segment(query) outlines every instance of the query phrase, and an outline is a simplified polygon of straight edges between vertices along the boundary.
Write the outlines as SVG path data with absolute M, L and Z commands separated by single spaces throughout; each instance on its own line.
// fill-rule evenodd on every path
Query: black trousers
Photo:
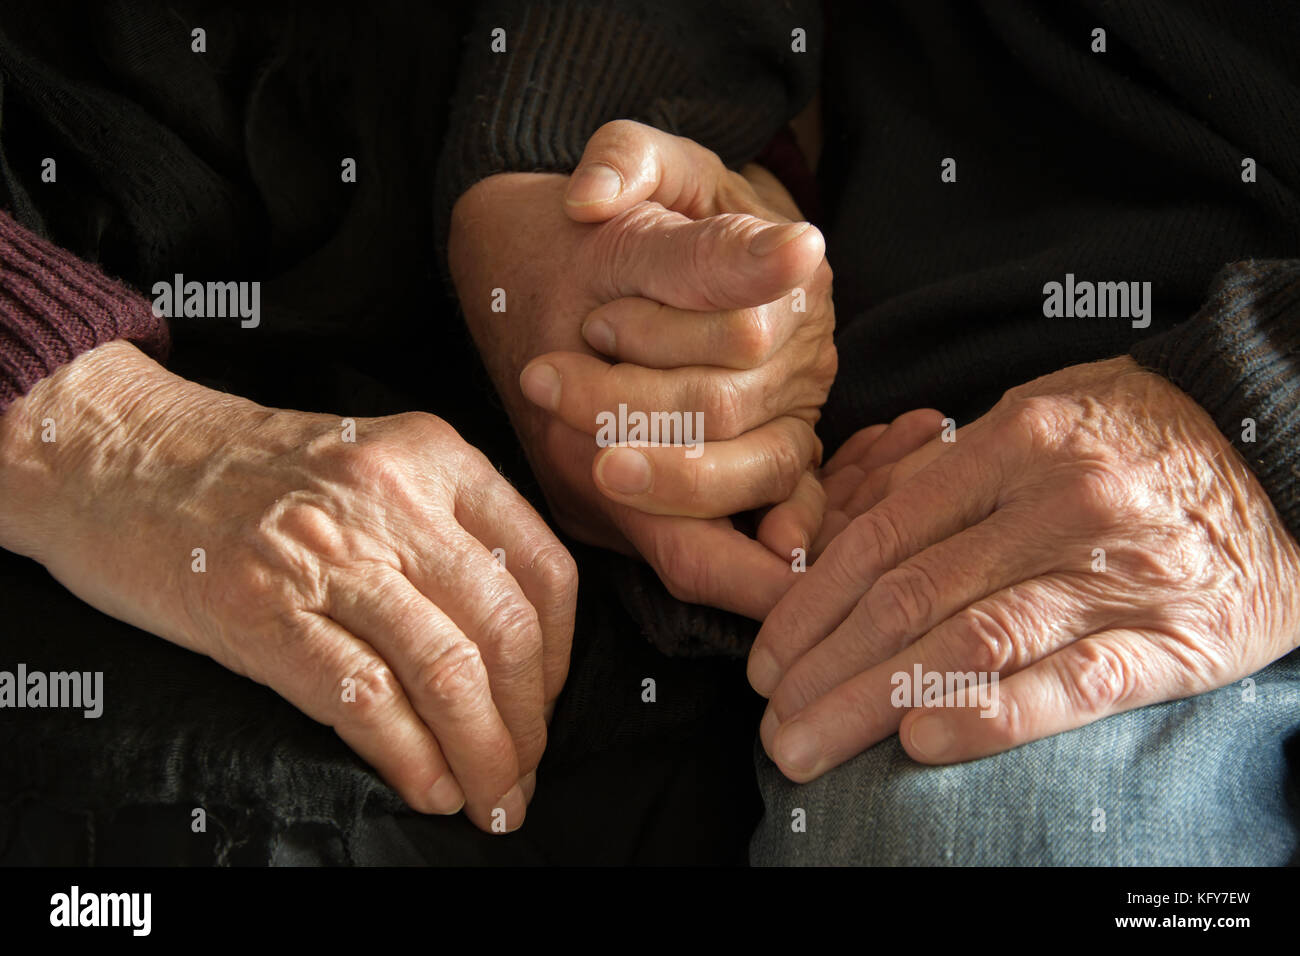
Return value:
M 0 864 L 504 864 L 741 863 L 760 810 L 749 751 L 758 714 L 739 662 L 669 660 L 630 629 L 609 600 L 586 598 L 568 687 L 558 706 L 535 797 L 523 829 L 507 836 L 483 834 L 462 818 L 434 818 L 411 813 L 331 731 L 301 714 L 272 692 L 201 657 L 101 614 L 75 598 L 33 562 L 0 552 L 0 670 L 104 671 L 103 714 L 95 720 L 74 709 L 0 709 Z M 641 680 L 656 678 L 656 702 L 641 701 Z

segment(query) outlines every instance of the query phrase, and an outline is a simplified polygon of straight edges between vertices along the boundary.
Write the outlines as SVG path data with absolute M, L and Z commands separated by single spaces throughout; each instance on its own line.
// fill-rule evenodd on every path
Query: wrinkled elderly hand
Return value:
M 1207 691 L 1250 674 L 1295 648 L 1300 630 L 1300 552 L 1257 480 L 1202 408 L 1166 380 L 1122 358 L 1064 369 L 1010 391 L 996 407 L 946 442 L 938 437 L 896 464 L 861 502 L 868 510 L 853 519 L 766 620 L 750 656 L 750 683 L 770 701 L 760 732 L 765 749 L 784 773 L 797 782 L 815 778 L 897 730 L 908 753 L 921 762 L 946 763 L 981 757 L 1137 707 Z M 990 708 L 946 696 L 934 702 L 893 695 L 919 667 L 924 676 L 999 675 Z
M 681 181 L 639 180 L 635 191 L 624 190 L 616 204 L 587 202 L 565 176 L 513 173 L 491 177 L 472 187 L 455 205 L 449 251 L 452 271 L 467 321 L 560 525 L 580 540 L 644 556 L 674 595 L 761 618 L 791 584 L 790 549 L 810 544 L 821 523 L 822 493 L 811 472 L 822 451 L 813 429 L 835 369 L 829 271 L 820 234 L 807 224 L 790 224 L 742 177 L 726 172 L 714 156 L 694 144 L 633 124 L 612 124 L 591 140 L 579 177 L 597 154 L 611 159 L 628 143 L 610 141 L 610 132 L 636 126 L 643 156 L 681 174 Z M 600 448 L 601 413 L 617 415 L 620 405 L 628 411 L 701 413 L 705 445 L 697 458 L 680 446 Z M 727 516 L 773 504 L 754 541 L 736 529 Z M 781 194 L 771 177 L 753 172 L 764 194 Z M 795 288 L 806 311 L 795 311 Z M 695 184 L 688 198 L 680 182 Z M 659 197 L 686 210 L 671 211 Z
M 113 342 L 90 351 L 42 381 L 0 417 L 0 546 L 39 560 L 68 589 L 101 611 L 202 654 L 273 689 L 308 715 L 331 726 L 417 810 L 443 814 L 464 810 L 485 831 L 514 830 L 522 823 L 546 740 L 546 716 L 566 676 L 576 603 L 576 570 L 567 552 L 537 515 L 484 458 L 442 420 L 420 413 L 356 420 L 268 408 L 179 379 L 126 343 Z M 46 419 L 57 427 L 57 441 L 39 441 Z

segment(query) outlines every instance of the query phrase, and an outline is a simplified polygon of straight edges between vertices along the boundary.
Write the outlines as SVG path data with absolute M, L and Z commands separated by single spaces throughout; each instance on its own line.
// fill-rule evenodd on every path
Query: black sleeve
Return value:
M 1138 343 L 1130 350 L 1133 357 L 1146 367 L 1165 376 L 1204 407 L 1254 471 L 1292 535 L 1300 540 L 1300 260 L 1250 260 L 1227 265 L 1214 280 L 1208 301 L 1193 317 L 1167 332 Z

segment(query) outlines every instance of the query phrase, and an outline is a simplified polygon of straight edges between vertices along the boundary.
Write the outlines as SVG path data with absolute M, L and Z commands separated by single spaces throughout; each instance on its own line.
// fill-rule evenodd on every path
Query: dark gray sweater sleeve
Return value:
M 1291 534 L 1300 540 L 1300 260 L 1251 260 L 1227 265 L 1213 281 L 1208 301 L 1191 319 L 1162 334 L 1142 341 L 1131 349 L 1132 356 L 1146 367 L 1167 377 L 1204 407 L 1254 471 Z
M 500 172 L 569 172 L 576 166 L 588 138 L 607 120 L 633 119 L 701 142 L 733 167 L 749 160 L 810 100 L 818 82 L 822 44 L 819 4 L 813 0 L 559 0 L 544 3 L 520 0 L 489 0 L 481 4 L 469 35 L 464 38 L 454 108 L 440 161 L 436 193 L 439 248 L 444 252 L 451 207 L 478 180 Z M 807 53 L 792 50 L 794 30 L 804 30 Z

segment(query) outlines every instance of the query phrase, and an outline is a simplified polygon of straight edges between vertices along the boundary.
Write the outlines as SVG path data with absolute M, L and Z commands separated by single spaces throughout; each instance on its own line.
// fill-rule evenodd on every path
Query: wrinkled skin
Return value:
M 481 455 L 435 416 L 419 413 L 356 421 L 353 441 L 337 417 L 265 408 L 174 376 L 125 342 L 113 342 L 89 351 L 38 384 L 0 418 L 0 545 L 39 560 L 70 591 L 104 612 L 212 658 L 231 670 L 268 685 L 305 713 L 331 726 L 418 811 L 467 814 L 482 829 L 513 830 L 522 824 L 546 738 L 546 722 L 567 670 L 576 601 L 576 566 L 539 516 Z M 47 445 L 37 438 L 46 419 L 56 422 L 58 440 Z
M 1300 550 L 1246 464 L 1199 405 L 1162 377 L 1119 358 L 1067 368 L 1011 390 L 994 409 L 944 442 L 939 435 L 877 476 L 869 467 L 854 494 L 837 493 L 852 519 L 765 621 L 748 663 L 751 684 L 770 701 L 759 732 L 766 751 L 792 781 L 812 780 L 892 733 L 918 762 L 949 763 L 989 755 L 1126 710 L 1207 691 L 1241 679 L 1296 648 L 1300 628 Z M 891 676 L 920 664 L 923 672 L 980 672 L 1000 674 L 993 717 L 972 706 L 894 707 Z
M 792 583 L 791 550 L 810 545 L 822 522 L 823 494 L 812 472 L 822 452 L 813 429 L 836 369 L 829 270 L 820 233 L 805 224 L 787 224 L 798 212 L 774 178 L 753 166 L 741 177 L 697 145 L 634 123 L 618 122 L 595 134 L 574 177 L 512 173 L 483 180 L 462 196 L 453 213 L 449 259 L 466 319 L 561 528 L 580 540 L 644 557 L 675 596 L 761 618 Z M 698 459 L 677 448 L 598 448 L 596 415 L 622 404 L 633 410 L 702 412 L 706 443 Z M 620 167 L 621 194 L 608 202 L 573 201 L 593 164 Z M 771 505 L 754 541 L 734 528 L 729 515 Z M 506 290 L 506 311 L 492 311 L 494 289 Z M 801 290 L 807 311 L 794 311 L 795 288 Z

